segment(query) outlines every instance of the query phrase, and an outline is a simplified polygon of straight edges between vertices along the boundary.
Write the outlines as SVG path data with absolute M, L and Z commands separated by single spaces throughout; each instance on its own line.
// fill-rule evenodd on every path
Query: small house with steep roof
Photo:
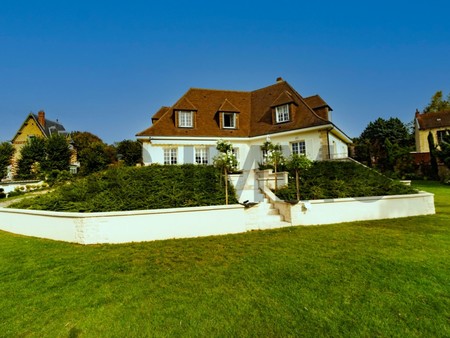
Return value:
M 430 150 L 428 140 L 428 135 L 431 133 L 434 143 L 438 148 L 446 132 L 450 130 L 450 110 L 446 110 L 446 111 L 423 113 L 416 111 L 415 116 L 415 141 L 416 151 L 414 154 L 416 163 L 429 163 L 430 159 Z
M 58 134 L 67 135 L 67 132 L 62 124 L 57 121 L 53 121 L 46 118 L 45 113 L 42 109 L 38 114 L 32 113 L 28 114 L 25 120 L 19 128 L 11 142 L 15 150 L 14 156 L 12 162 L 12 171 L 14 173 L 20 154 L 22 147 L 27 143 L 30 138 L 39 137 L 49 138 L 51 135 Z M 71 163 L 74 167 L 78 166 L 76 153 L 76 149 L 72 149 L 72 154 Z

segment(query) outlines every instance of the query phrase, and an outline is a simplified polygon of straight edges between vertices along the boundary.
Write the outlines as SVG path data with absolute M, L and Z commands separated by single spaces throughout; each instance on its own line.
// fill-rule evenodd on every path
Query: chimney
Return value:
M 282 77 L 278 77 L 276 80 L 277 83 L 280 82 L 284 81 Z
M 40 125 L 44 128 L 45 128 L 45 112 L 42 110 L 38 112 L 38 121 Z
M 418 117 L 420 114 L 419 110 L 417 109 L 416 108 L 415 117 Z

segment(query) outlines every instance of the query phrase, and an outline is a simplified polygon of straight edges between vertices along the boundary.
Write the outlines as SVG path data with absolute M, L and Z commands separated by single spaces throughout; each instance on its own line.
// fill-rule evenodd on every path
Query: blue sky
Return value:
M 29 112 L 46 111 L 47 118 L 60 121 L 68 131 L 90 131 L 109 143 L 134 138 L 135 134 L 149 126 L 151 115 L 164 105 L 171 105 L 191 87 L 252 91 L 274 83 L 277 77 L 282 76 L 303 96 L 318 94 L 333 108 L 333 121 L 351 137 L 359 136 L 369 122 L 379 118 L 399 117 L 405 123 L 413 120 L 415 108 L 423 109 L 437 89 L 450 94 L 450 26 L 448 1 L 264 1 L 113 1 L 45 1 L 0 0 L 0 141 L 11 140 Z

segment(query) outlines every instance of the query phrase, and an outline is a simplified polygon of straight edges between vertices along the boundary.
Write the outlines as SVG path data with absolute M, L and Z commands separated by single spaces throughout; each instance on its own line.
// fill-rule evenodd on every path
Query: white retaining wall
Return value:
M 139 211 L 96 213 L 78 213 L 24 210 L 0 208 L 0 229 L 18 234 L 85 244 L 106 243 L 121 243 L 204 236 L 243 232 L 247 230 L 245 220 L 244 207 L 240 205 L 230 205 L 228 206 L 216 206 L 166 209 Z
M 0 208 L 0 229 L 18 234 L 85 244 L 106 243 L 121 243 L 204 236 L 237 233 L 259 229 L 264 219 L 256 218 L 252 208 L 245 209 L 242 205 L 231 205 L 227 206 L 217 206 L 120 212 L 96 213 L 76 213 L 24 210 Z M 294 205 L 278 200 L 273 194 L 269 196 L 279 210 L 287 225 L 308 225 L 358 221 L 435 214 L 434 194 L 422 192 L 418 194 L 375 197 L 349 198 L 329 200 L 302 201 Z M 263 226 L 267 229 L 272 227 Z
M 290 222 L 294 225 L 311 225 L 370 220 L 396 218 L 423 215 L 435 214 L 434 199 L 434 195 L 426 192 L 422 192 L 418 194 L 371 197 L 349 198 L 345 198 L 330 200 L 314 200 L 306 202 L 301 202 L 291 207 L 290 211 L 291 217 Z

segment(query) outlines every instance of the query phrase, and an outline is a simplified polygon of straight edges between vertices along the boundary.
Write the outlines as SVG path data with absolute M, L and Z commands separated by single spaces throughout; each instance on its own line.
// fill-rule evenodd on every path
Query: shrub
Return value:
M 314 162 L 311 168 L 300 177 L 300 199 L 306 200 L 311 199 L 323 199 L 372 196 L 406 194 L 417 193 L 414 189 L 399 182 L 388 178 L 373 170 L 352 162 L 333 162 L 325 161 L 323 162 Z M 290 179 L 289 186 L 281 189 L 277 193 L 278 197 L 285 200 L 291 200 L 296 199 L 295 184 L 294 180 Z
M 10 207 L 18 208 L 59 211 L 96 212 L 153 209 L 180 207 L 215 205 L 225 204 L 225 196 L 220 178 L 221 174 L 219 170 L 211 166 L 184 165 L 178 166 L 169 166 L 153 165 L 146 167 L 115 167 L 102 172 L 92 174 L 86 177 L 56 188 L 54 192 L 21 201 Z M 237 203 L 234 188 L 229 184 L 230 203 Z

